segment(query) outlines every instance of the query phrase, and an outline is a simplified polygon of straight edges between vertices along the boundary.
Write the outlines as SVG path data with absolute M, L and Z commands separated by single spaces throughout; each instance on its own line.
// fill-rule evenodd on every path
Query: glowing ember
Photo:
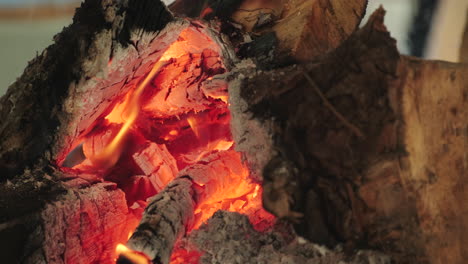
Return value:
M 262 229 L 272 221 L 273 217 L 262 209 L 260 184 L 251 181 L 248 169 L 241 159 L 241 155 L 233 150 L 233 142 L 230 130 L 230 115 L 228 106 L 227 83 L 212 76 L 224 73 L 225 69 L 219 56 L 219 48 L 210 38 L 195 30 L 187 29 L 181 33 L 177 42 L 173 43 L 146 74 L 131 82 L 133 86 L 128 94 L 119 96 L 121 102 L 115 102 L 102 118 L 97 119 L 87 134 L 80 136 L 76 145 L 81 144 L 86 160 L 72 168 L 84 174 L 96 174 L 106 180 L 115 182 L 125 192 L 130 211 L 139 216 L 146 205 L 146 200 L 159 192 L 177 176 L 189 175 L 199 190 L 195 214 L 195 222 L 191 228 L 197 228 L 218 210 L 236 211 L 248 215 L 256 229 Z M 139 252 L 135 252 L 120 244 L 116 248 L 118 254 L 136 263 L 148 263 L 148 259 Z M 195 252 L 177 253 L 173 263 L 190 263 L 201 256 Z

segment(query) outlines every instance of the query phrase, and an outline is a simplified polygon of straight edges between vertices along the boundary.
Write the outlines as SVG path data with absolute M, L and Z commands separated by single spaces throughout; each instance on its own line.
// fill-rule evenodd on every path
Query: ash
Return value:
M 279 222 L 273 226 L 270 230 L 256 231 L 250 223 L 246 216 L 238 213 L 223 211 L 217 211 L 206 223 L 179 242 L 177 247 L 198 251 L 202 254 L 198 262 L 203 264 L 214 263 L 232 264 L 237 263 L 257 263 L 261 264 L 282 263 L 289 264 L 296 263 L 307 264 L 382 264 L 393 263 L 389 257 L 373 251 L 359 251 L 351 256 L 345 254 L 340 247 L 331 250 L 319 245 L 311 243 L 293 233 L 292 228 L 283 223 Z

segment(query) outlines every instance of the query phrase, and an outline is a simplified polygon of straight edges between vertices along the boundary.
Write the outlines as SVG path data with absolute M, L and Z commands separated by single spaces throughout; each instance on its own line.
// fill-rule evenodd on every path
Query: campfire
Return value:
M 116 183 L 118 188 L 124 191 L 127 203 L 135 219 L 141 220 L 144 207 L 148 208 L 147 214 L 162 214 L 158 201 L 168 194 L 173 199 L 171 191 L 177 184 L 190 185 L 177 191 L 192 195 L 180 210 L 186 214 L 182 218 L 166 219 L 167 223 L 160 223 L 175 228 L 169 235 L 157 230 L 166 226 L 145 227 L 146 222 L 142 221 L 129 243 L 153 259 L 158 256 L 166 262 L 176 238 L 197 228 L 217 211 L 222 210 L 242 213 L 249 216 L 253 225 L 261 229 L 272 224 L 273 216 L 263 210 L 261 203 L 261 185 L 249 177 L 249 168 L 241 159 L 241 155 L 234 150 L 234 143 L 230 130 L 230 114 L 228 104 L 228 87 L 226 82 L 214 77 L 227 72 L 218 44 L 200 26 L 188 25 L 165 50 L 149 50 L 148 62 L 141 66 L 141 75 L 119 88 L 126 92 L 118 96 L 88 128 L 71 140 L 72 151 L 58 159 L 61 169 L 67 172 Z M 145 237 L 147 231 L 156 232 L 165 239 L 172 240 L 164 249 L 142 244 L 157 237 Z M 128 225 L 128 231 L 131 235 L 135 227 L 131 220 Z M 154 221 L 155 216 L 146 216 L 145 220 Z M 112 60 L 107 67 L 112 68 Z M 148 206 L 147 199 L 152 198 Z
M 74 22 L 55 37 L 55 43 L 29 64 L 24 73 L 1 100 L 0 153 L 1 182 L 0 189 L 0 244 L 5 251 L 0 257 L 4 262 L 39 263 L 331 263 L 437 263 L 444 261 L 460 264 L 467 255 L 464 248 L 466 217 L 455 212 L 466 210 L 463 176 L 466 168 L 466 65 L 426 61 L 400 55 L 383 23 L 385 11 L 381 8 L 375 11 L 365 26 L 358 28 L 368 3 L 364 0 L 340 1 L 297 0 L 279 1 L 196 1 L 178 0 L 167 7 L 159 0 L 86 1 L 76 11 Z

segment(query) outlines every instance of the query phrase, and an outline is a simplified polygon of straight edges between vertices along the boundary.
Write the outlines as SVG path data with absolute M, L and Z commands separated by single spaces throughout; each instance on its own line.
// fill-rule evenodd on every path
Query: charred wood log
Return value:
M 22 172 L 24 168 L 33 166 L 41 159 L 47 164 L 57 153 L 66 139 L 65 134 L 71 135 L 68 124 L 78 123 L 75 119 L 80 111 L 84 114 L 80 107 L 70 102 L 77 100 L 86 92 L 78 89 L 99 73 L 116 53 L 117 47 L 127 47 L 133 45 L 136 32 L 156 32 L 162 30 L 173 18 L 160 1 L 123 1 L 119 5 L 117 1 L 101 0 L 99 1 L 85 1 L 77 11 L 74 18 L 74 23 L 55 36 L 55 43 L 49 47 L 36 58 L 30 62 L 24 73 L 8 90 L 5 96 L 1 97 L 0 110 L 1 123 L 0 134 L 3 139 L 0 145 L 0 169 L 3 179 L 12 177 Z
M 245 195 L 254 187 L 247 177 L 248 173 L 245 168 L 241 168 L 240 155 L 233 151 L 224 151 L 209 155 L 195 164 L 179 172 L 181 176 L 172 181 L 163 191 L 152 198 L 145 211 L 142 219 L 135 232 L 128 241 L 127 246 L 132 250 L 143 253 L 155 263 L 169 263 L 171 253 L 176 241 L 201 222 L 205 221 L 210 212 L 204 212 L 200 209 L 221 202 L 226 198 L 231 199 Z
M 161 263 L 165 264 L 169 263 L 171 253 L 175 243 L 186 231 L 186 227 L 192 225 L 196 200 L 193 183 L 189 177 L 180 177 L 171 182 L 164 190 L 153 198 L 146 208 L 142 220 L 127 243 L 128 247 L 136 251 L 144 253 L 150 259 L 155 263 Z
M 311 264 L 315 263 L 332 264 L 340 263 L 347 264 L 373 263 L 378 264 L 387 264 L 391 263 L 391 258 L 377 252 L 365 250 L 359 251 L 352 257 L 347 256 L 345 252 L 341 249 L 330 250 L 325 247 L 311 243 L 300 237 L 288 235 L 291 234 L 291 227 L 284 222 L 277 223 L 272 229 L 265 232 L 260 232 L 254 229 L 246 216 L 237 213 L 222 211 L 218 211 L 213 216 L 205 225 L 201 226 L 199 230 L 194 230 L 188 237 L 183 239 L 179 245 L 185 251 L 189 250 L 201 252 L 204 254 L 195 259 L 194 263 L 206 264 L 219 262 L 220 263 L 282 263 L 286 261 L 293 263 L 300 263 Z M 174 256 L 174 260 L 177 261 L 177 256 Z
M 72 180 L 78 176 L 57 171 L 58 156 L 65 149 L 75 147 L 70 145 L 70 137 L 81 129 L 82 121 L 88 117 L 102 114 L 101 104 L 108 105 L 105 88 L 100 94 L 91 88 L 99 75 L 111 59 L 121 63 L 136 53 L 137 41 L 144 39 L 143 32 L 155 37 L 174 18 L 160 1 L 103 1 L 86 1 L 77 9 L 73 23 L 54 38 L 55 43 L 30 62 L 24 73 L 8 90 L 0 100 L 0 134 L 3 139 L 0 143 L 0 205 L 0 225 L 1 257 L 3 261 L 13 263 L 59 263 L 74 261 L 78 259 L 84 263 L 112 261 L 117 241 L 125 240 L 129 232 L 127 224 L 135 226 L 137 222 L 130 224 L 131 215 L 123 192 L 113 184 L 100 182 L 94 175 L 79 175 L 83 180 Z M 107 86 L 108 92 L 126 80 L 124 76 Z M 91 93 L 96 100 L 93 104 L 82 104 Z M 179 31 L 186 26 L 180 21 L 178 28 L 172 38 L 176 38 Z
M 5 262 L 18 263 L 110 263 L 115 256 L 116 241 L 125 240 L 130 232 L 135 228 L 138 222 L 137 215 L 128 208 L 124 193 L 113 183 L 90 182 L 76 177 L 63 178 L 65 175 L 58 173 L 46 175 L 42 170 L 28 172 L 2 185 L 2 194 L 0 200 L 1 215 L 0 236 L 0 243 L 2 247 L 0 255 Z M 64 182 L 56 182 L 57 177 L 62 178 Z

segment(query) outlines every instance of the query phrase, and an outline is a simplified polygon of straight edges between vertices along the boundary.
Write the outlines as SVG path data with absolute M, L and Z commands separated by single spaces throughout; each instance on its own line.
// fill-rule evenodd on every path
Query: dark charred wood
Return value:
M 233 12 L 242 4 L 243 0 L 197 0 L 193 1 L 183 0 L 177 0 L 169 6 L 169 9 L 177 15 L 182 17 L 186 16 L 192 18 L 203 18 L 209 20 L 215 19 L 216 18 L 225 21 L 229 20 Z
M 15 83 L 11 85 L 7 92 L 0 100 L 0 136 L 4 139 L 0 143 L 0 163 L 1 181 L 12 177 L 22 172 L 26 167 L 30 167 L 43 158 L 43 166 L 48 163 L 53 150 L 54 142 L 61 141 L 57 138 L 62 136 L 60 132 L 70 119 L 69 115 L 64 108 L 63 104 L 68 96 L 74 93 L 78 83 L 82 80 L 90 79 L 105 66 L 111 57 L 115 39 L 127 46 L 130 42 L 129 32 L 141 31 L 152 32 L 162 29 L 173 18 L 160 1 L 122 1 L 122 5 L 110 0 L 100 0 L 98 1 L 85 1 L 77 10 L 72 24 L 54 37 L 55 43 L 49 47 L 29 63 L 23 74 Z
M 128 234 L 137 224 L 136 218 L 129 210 L 127 206 L 124 193 L 112 183 L 88 182 L 75 176 L 54 172 L 48 175 L 41 171 L 32 171 L 14 179 L 1 186 L 0 211 L 1 218 L 0 233 L 1 256 L 3 261 L 11 263 L 68 263 L 79 259 L 83 262 L 89 263 L 93 262 L 106 263 L 114 257 L 116 242 L 126 238 Z M 62 178 L 63 182 L 56 181 L 57 178 Z

